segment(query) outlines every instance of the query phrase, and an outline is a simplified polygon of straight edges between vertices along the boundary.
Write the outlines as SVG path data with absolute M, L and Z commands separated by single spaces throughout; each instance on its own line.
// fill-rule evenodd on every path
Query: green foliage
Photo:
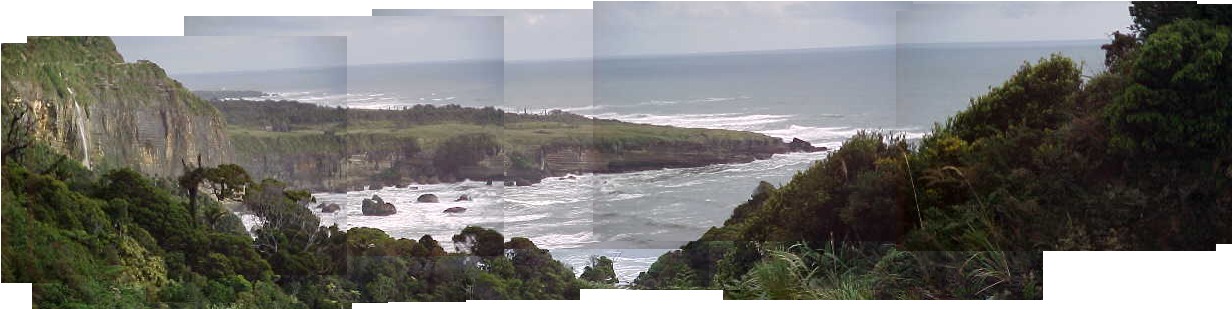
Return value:
M 607 284 L 615 284 L 619 282 L 614 270 L 613 261 L 605 256 L 600 256 L 598 257 L 591 257 L 590 264 L 584 268 L 582 273 L 579 278 L 591 282 Z
M 971 106 L 955 115 L 947 125 L 947 131 L 967 141 L 973 141 L 978 138 L 993 136 L 1015 127 L 1021 127 L 1038 130 L 1054 129 L 1066 120 L 1066 112 L 1072 102 L 1071 97 L 1079 91 L 1081 71 L 1071 59 L 1054 54 L 1050 58 L 1042 59 L 1036 64 L 1024 64 L 1019 71 L 1001 86 L 993 88 L 987 93 L 973 100 Z
M 1208 157 L 1232 149 L 1232 103 L 1232 91 L 1226 86 L 1232 84 L 1232 58 L 1226 56 L 1232 54 L 1232 28 L 1203 21 L 1181 20 L 1158 29 L 1137 52 L 1138 56 L 1133 62 L 1132 81 L 1115 103 L 1108 106 L 1108 117 L 1115 133 L 1112 142 L 1122 148 L 1135 152 L 1156 154 L 1181 160 L 1198 157 Z
M 1133 18 L 1135 24 L 1132 28 L 1143 37 L 1151 36 L 1164 26 L 1182 19 L 1188 19 L 1208 20 L 1213 23 L 1227 26 L 1232 25 L 1232 7 L 1218 4 L 1208 4 L 1202 5 L 1192 1 L 1134 1 L 1129 9 L 1130 14 Z
M 483 257 L 489 257 L 502 256 L 504 252 L 504 237 L 499 233 L 493 230 L 475 226 L 468 226 L 462 230 L 460 234 L 455 234 L 452 238 L 457 251 Z
M 242 167 L 234 164 L 224 164 L 213 168 L 209 168 L 204 171 L 204 179 L 212 186 L 214 195 L 218 200 L 226 200 L 235 199 L 242 196 L 242 191 L 248 184 L 252 182 L 250 177 Z

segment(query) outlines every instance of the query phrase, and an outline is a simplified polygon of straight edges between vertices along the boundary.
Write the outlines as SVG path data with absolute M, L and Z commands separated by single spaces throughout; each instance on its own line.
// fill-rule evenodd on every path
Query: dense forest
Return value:
M 1042 250 L 1213 250 L 1215 244 L 1232 242 L 1232 86 L 1232 8 L 1227 6 L 1145 2 L 1132 4 L 1133 33 L 1116 33 L 1104 48 L 1108 70 L 1092 77 L 1082 76 L 1079 64 L 1058 54 L 1022 66 L 1009 80 L 971 101 L 971 106 L 939 125 L 917 144 L 875 132 L 862 132 L 844 143 L 841 148 L 779 188 L 764 182 L 747 202 L 738 206 L 723 226 L 710 229 L 703 237 L 663 256 L 633 284 L 638 289 L 725 289 L 728 298 L 813 299 L 949 299 L 1042 299 Z
M 145 307 L 152 303 L 171 307 L 310 308 L 339 308 L 356 302 L 421 301 L 463 301 L 469 299 L 578 299 L 578 289 L 611 287 L 610 280 L 578 280 L 572 271 L 526 238 L 509 238 L 489 229 L 469 226 L 453 237 L 451 249 L 429 236 L 418 239 L 394 239 L 378 229 L 356 228 L 344 231 L 335 226 L 323 227 L 308 207 L 312 195 L 271 179 L 253 183 L 243 169 L 233 165 L 213 167 L 187 166 L 180 178 L 167 180 L 152 179 L 125 168 L 97 174 L 35 142 L 30 147 L 5 157 L 3 169 L 3 281 L 34 283 L 34 302 L 44 308 L 92 306 L 107 307 Z M 262 223 L 249 233 L 224 203 L 235 203 L 257 215 Z M 612 273 L 610 262 L 595 269 Z

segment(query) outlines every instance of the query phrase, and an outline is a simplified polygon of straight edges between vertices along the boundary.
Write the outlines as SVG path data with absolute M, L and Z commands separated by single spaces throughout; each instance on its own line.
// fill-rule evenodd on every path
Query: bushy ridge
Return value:
M 1185 7 L 1181 4 L 1134 3 L 1139 32 L 1131 35 L 1117 33 L 1105 49 L 1110 70 L 1085 80 L 1077 63 L 1057 54 L 1023 66 L 1003 84 L 992 88 L 915 145 L 874 132 L 860 132 L 830 155 L 779 188 L 764 183 L 721 227 L 712 228 L 703 237 L 663 256 L 633 283 L 636 288 L 724 288 L 728 298 L 813 299 L 1042 298 L 1042 250 L 1213 250 L 1214 244 L 1232 241 L 1232 145 L 1227 141 L 1232 120 L 1232 95 L 1228 91 L 1232 50 L 1226 7 Z

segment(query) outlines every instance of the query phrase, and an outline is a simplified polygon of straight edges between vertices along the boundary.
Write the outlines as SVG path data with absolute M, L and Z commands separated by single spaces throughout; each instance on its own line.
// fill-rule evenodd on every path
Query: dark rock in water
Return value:
M 463 194 L 456 199 L 455 202 L 462 201 L 471 201 L 471 200 L 468 195 L 464 194 Z
M 506 186 L 514 186 L 515 184 L 516 183 L 512 180 L 505 180 L 504 182 L 503 180 L 503 185 Z
M 451 207 L 444 210 L 443 213 L 461 213 L 466 211 L 467 209 L 463 207 Z
M 487 186 L 491 186 L 493 184 L 492 180 L 487 180 L 486 183 Z
M 533 183 L 525 179 L 516 179 L 513 183 L 517 186 L 529 186 L 533 184 Z
M 823 151 L 828 150 L 824 147 L 817 147 L 812 145 L 808 142 L 798 138 L 794 138 L 788 145 L 789 150 L 793 152 L 810 152 Z
M 409 186 L 408 189 L 413 190 L 417 190 L 420 189 L 416 186 Z
M 401 184 L 397 184 L 396 183 L 395 188 L 402 189 L 406 188 L 407 186 L 408 185 Z
M 328 204 L 322 203 L 317 206 L 317 208 L 321 210 L 322 213 L 333 213 L 338 211 L 341 209 L 340 205 L 339 205 L 335 203 L 330 203 Z
M 368 185 L 368 190 L 378 190 L 383 188 L 385 186 L 382 184 L 377 183 L 373 183 Z
M 570 175 L 566 177 L 567 179 L 572 180 L 576 179 L 576 177 L 572 175 Z
M 361 210 L 363 215 L 376 216 L 385 216 L 395 214 L 397 211 L 393 204 L 384 202 L 378 195 L 374 195 L 372 199 L 365 199 L 362 201 Z
M 436 195 L 432 194 L 423 194 L 423 195 L 418 196 L 417 201 L 423 203 L 438 203 L 439 201 L 438 197 Z

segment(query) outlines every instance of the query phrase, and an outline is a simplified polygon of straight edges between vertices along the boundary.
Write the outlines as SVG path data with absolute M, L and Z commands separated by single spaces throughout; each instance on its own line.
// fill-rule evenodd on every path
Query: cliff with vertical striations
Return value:
M 216 109 L 193 94 L 178 82 L 168 77 L 163 69 L 149 61 L 125 62 L 109 37 L 30 37 L 25 44 L 3 44 L 3 104 L 25 110 L 34 125 L 32 132 L 36 139 L 94 169 L 130 167 L 147 174 L 164 177 L 177 175 L 182 172 L 181 160 L 194 160 L 199 155 L 206 166 L 232 161 L 225 121 Z

